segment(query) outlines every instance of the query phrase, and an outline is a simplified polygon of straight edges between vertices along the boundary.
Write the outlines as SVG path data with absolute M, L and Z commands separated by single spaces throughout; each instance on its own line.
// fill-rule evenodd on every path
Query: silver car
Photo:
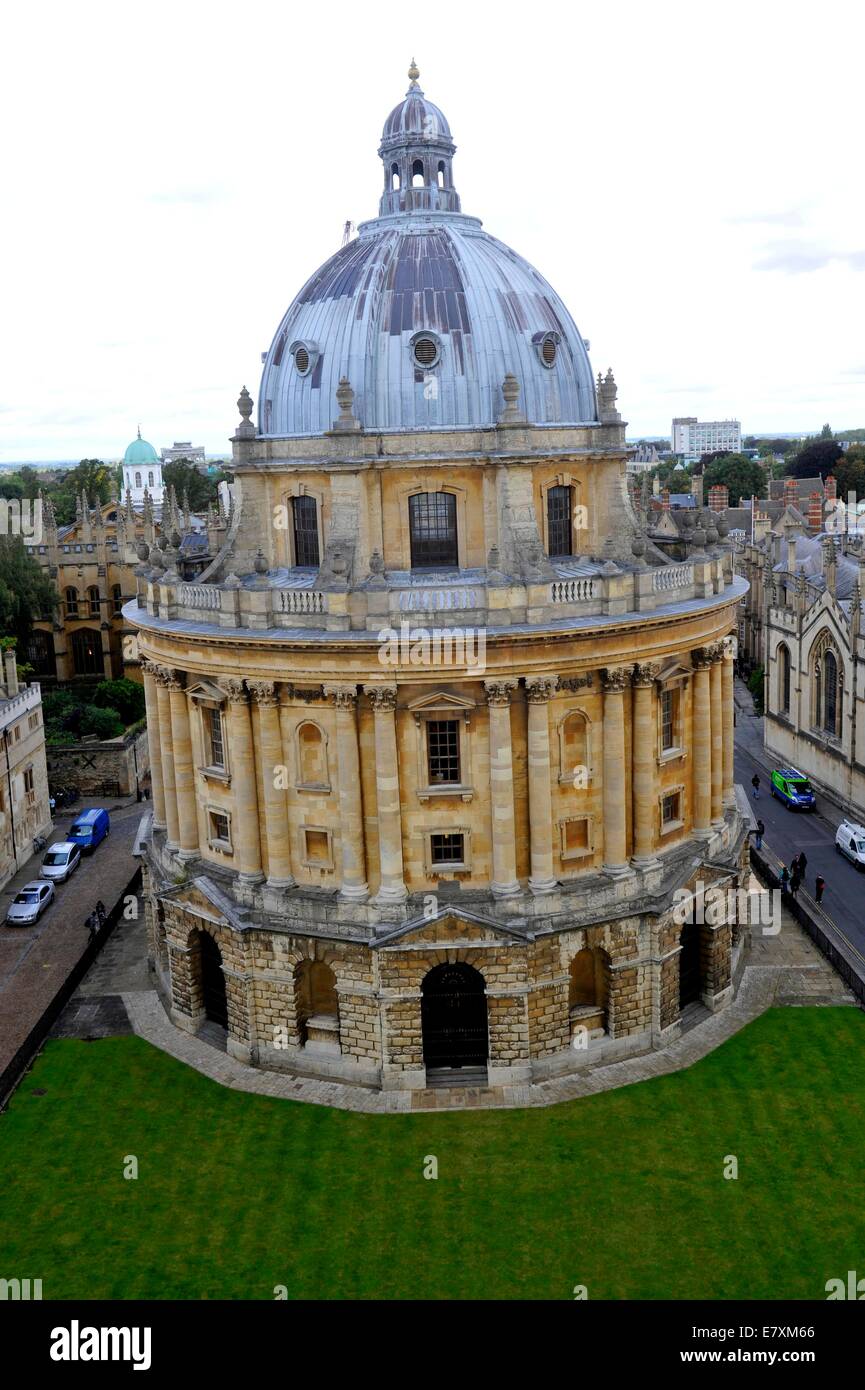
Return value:
M 26 883 L 16 894 L 7 911 L 6 922 L 13 925 L 34 923 L 55 897 L 54 883 L 42 880 Z
M 71 841 L 53 843 L 44 855 L 40 872 L 40 877 L 60 882 L 67 880 L 78 866 L 81 859 L 81 853 L 79 847 Z

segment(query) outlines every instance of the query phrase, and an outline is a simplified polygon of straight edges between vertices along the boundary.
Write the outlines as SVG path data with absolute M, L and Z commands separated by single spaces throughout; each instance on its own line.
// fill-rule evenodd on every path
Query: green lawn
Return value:
M 272 1298 L 274 1286 L 285 1285 L 291 1298 L 572 1298 L 574 1285 L 587 1284 L 590 1298 L 825 1298 L 825 1280 L 865 1269 L 865 1016 L 850 1008 L 773 1009 L 689 1071 L 548 1109 L 396 1117 L 358 1115 L 227 1091 L 134 1037 L 95 1042 L 51 1041 L 0 1120 L 0 1277 L 42 1278 L 44 1298 Z M 739 1179 L 722 1178 L 725 1155 L 738 1156 Z M 139 1159 L 139 1179 L 122 1178 L 125 1155 Z M 438 1180 L 422 1177 L 427 1154 L 438 1158 Z

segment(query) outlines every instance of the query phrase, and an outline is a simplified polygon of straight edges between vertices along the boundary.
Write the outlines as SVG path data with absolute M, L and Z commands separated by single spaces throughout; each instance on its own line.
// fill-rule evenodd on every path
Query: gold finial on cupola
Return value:
M 413 87 L 418 85 L 417 79 L 419 78 L 419 70 L 413 57 L 411 63 L 408 73 L 411 83 Z

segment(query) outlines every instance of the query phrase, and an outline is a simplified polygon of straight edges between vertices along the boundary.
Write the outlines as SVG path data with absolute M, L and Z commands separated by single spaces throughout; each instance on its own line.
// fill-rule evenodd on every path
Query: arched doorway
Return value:
M 228 1024 L 227 1003 L 225 979 L 222 966 L 222 956 L 216 941 L 207 933 L 202 932 L 199 939 L 202 998 L 206 1018 L 219 1026 L 227 1029 Z
M 488 1026 L 484 979 L 481 973 L 466 963 L 447 963 L 433 968 L 423 979 L 421 1013 L 424 1064 L 429 1069 L 450 1068 L 476 1068 L 485 1066 L 488 1058 Z
M 680 940 L 681 948 L 679 959 L 679 995 L 680 1009 L 701 999 L 701 981 L 700 942 L 701 930 L 698 924 L 690 923 L 683 926 Z

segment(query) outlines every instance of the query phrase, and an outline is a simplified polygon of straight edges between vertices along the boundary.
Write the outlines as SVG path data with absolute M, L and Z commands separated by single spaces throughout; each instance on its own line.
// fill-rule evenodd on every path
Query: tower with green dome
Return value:
M 128 446 L 125 452 L 123 462 L 123 493 L 130 493 L 133 504 L 143 505 L 146 490 L 154 504 L 161 504 L 164 492 L 161 462 L 154 446 L 142 438 L 139 426 L 136 438 Z

